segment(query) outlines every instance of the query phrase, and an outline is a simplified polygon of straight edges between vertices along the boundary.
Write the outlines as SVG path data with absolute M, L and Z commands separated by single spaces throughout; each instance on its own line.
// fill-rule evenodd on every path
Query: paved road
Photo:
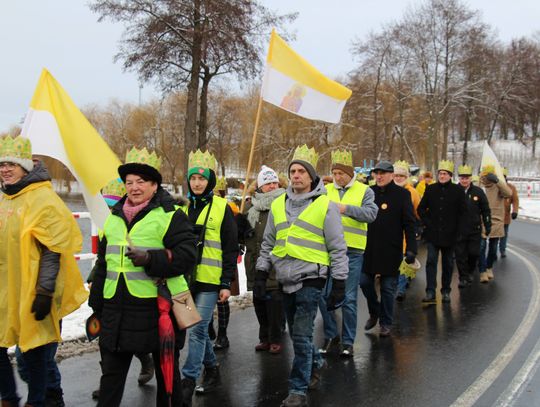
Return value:
M 423 306 L 420 301 L 424 293 L 425 279 L 422 271 L 409 289 L 405 302 L 396 304 L 395 326 L 392 338 L 379 338 L 376 333 L 365 333 L 362 326 L 367 318 L 367 306 L 361 292 L 358 336 L 353 359 L 344 360 L 335 355 L 329 355 L 327 368 L 324 372 L 321 387 L 309 394 L 310 406 L 485 406 L 540 406 L 540 374 L 537 370 L 540 356 L 540 224 L 517 221 L 511 225 L 511 245 L 506 259 L 499 259 L 494 270 L 496 280 L 486 285 L 476 283 L 465 290 L 457 290 L 457 274 L 454 278 L 451 304 Z M 287 337 L 284 353 L 279 356 L 255 352 L 253 348 L 257 341 L 256 319 L 252 308 L 233 313 L 229 329 L 231 348 L 218 354 L 222 369 L 223 388 L 215 394 L 195 398 L 194 407 L 276 407 L 287 394 L 287 377 L 292 356 L 291 345 Z M 95 406 L 89 395 L 99 380 L 98 353 L 91 353 L 63 361 L 60 365 L 67 406 Z M 144 407 L 154 405 L 155 382 L 141 388 L 136 385 L 138 363 L 135 359 L 128 381 L 122 406 Z M 321 321 L 317 318 L 316 342 L 321 344 Z

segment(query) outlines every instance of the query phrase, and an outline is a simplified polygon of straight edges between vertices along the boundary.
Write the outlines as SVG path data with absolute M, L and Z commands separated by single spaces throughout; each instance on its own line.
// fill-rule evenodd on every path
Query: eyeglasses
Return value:
M 0 165 L 0 169 L 6 169 L 10 170 L 15 169 L 18 165 L 19 164 L 8 162 L 1 162 Z

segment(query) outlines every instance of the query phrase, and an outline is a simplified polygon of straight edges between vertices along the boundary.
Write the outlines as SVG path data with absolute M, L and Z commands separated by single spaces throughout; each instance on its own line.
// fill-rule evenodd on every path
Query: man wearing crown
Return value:
M 437 271 L 439 252 L 442 257 L 442 281 L 441 294 L 443 303 L 450 303 L 451 282 L 452 278 L 454 248 L 458 237 L 465 228 L 464 224 L 467 220 L 467 204 L 465 195 L 460 187 L 453 183 L 451 179 L 454 171 L 454 162 L 441 159 L 438 166 L 437 178 L 438 182 L 427 186 L 418 208 L 418 213 L 425 226 L 425 236 L 428 253 L 426 264 L 426 276 L 427 282 L 426 295 L 422 302 L 428 304 L 436 303 Z
M 464 223 L 465 227 L 458 237 L 455 249 L 456 264 L 459 272 L 459 281 L 458 288 L 464 288 L 471 284 L 473 280 L 473 274 L 479 259 L 481 242 L 482 226 L 483 226 L 488 236 L 491 230 L 491 214 L 489 204 L 486 196 L 483 190 L 479 187 L 472 184 L 472 167 L 465 165 L 458 166 L 458 173 L 459 185 L 465 193 L 467 200 L 468 209 L 467 216 L 467 221 Z M 488 276 L 484 275 L 484 279 Z
M 357 305 L 358 289 L 363 263 L 363 256 L 367 241 L 367 234 L 368 224 L 374 221 L 377 215 L 378 208 L 374 201 L 374 192 L 368 186 L 357 181 L 352 162 L 352 152 L 338 150 L 332 152 L 332 172 L 333 182 L 326 185 L 328 198 L 337 205 L 339 209 L 344 232 L 344 236 L 347 246 L 347 253 L 349 268 L 345 289 L 345 300 L 342 307 L 341 357 L 352 357 L 357 325 Z M 323 318 L 325 342 L 319 351 L 322 355 L 326 354 L 334 344 L 339 343 L 340 339 L 334 311 L 328 311 L 324 296 L 320 304 L 320 310 Z
M 27 405 L 42 406 L 47 402 L 56 405 L 64 405 L 58 376 L 54 375 L 58 385 L 58 394 L 52 399 L 49 390 L 53 388 L 48 381 L 52 378 L 47 369 L 57 369 L 53 359 L 60 339 L 60 320 L 78 308 L 88 297 L 74 255 L 82 248 L 82 236 L 70 210 L 53 190 L 50 177 L 43 163 L 37 160 L 33 161 L 30 140 L 21 136 L 14 138 L 8 137 L 0 139 L 0 176 L 2 184 L 0 198 L 0 316 L 0 395 L 3 407 L 19 406 L 19 401 L 13 371 L 7 352 L 8 348 L 17 345 L 22 353 L 22 359 L 27 374 L 28 390 Z
M 296 407 L 307 406 L 307 389 L 317 387 L 320 377 L 320 371 L 324 362 L 313 342 L 314 322 L 324 286 L 328 279 L 332 279 L 332 289 L 326 301 L 328 309 L 333 309 L 345 298 L 345 283 L 348 272 L 347 246 L 343 237 L 343 231 L 338 206 L 328 198 L 322 181 L 316 171 L 318 155 L 313 148 L 310 149 L 305 145 L 296 149 L 288 169 L 290 184 L 285 193 L 273 201 L 265 230 L 259 258 L 256 265 L 256 280 L 265 280 L 273 266 L 276 271 L 277 278 L 282 288 L 284 305 L 294 349 L 294 358 L 289 380 L 289 396 L 281 403 L 283 407 Z

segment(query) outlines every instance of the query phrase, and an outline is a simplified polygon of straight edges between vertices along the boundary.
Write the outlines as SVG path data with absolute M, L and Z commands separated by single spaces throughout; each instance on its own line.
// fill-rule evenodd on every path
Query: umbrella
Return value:
M 157 299 L 159 315 L 158 325 L 158 329 L 160 344 L 160 364 L 164 382 L 165 390 L 169 398 L 169 407 L 171 404 L 171 400 L 173 388 L 174 362 L 174 357 L 175 335 L 173 325 L 169 313 L 171 309 L 172 305 L 171 295 L 165 283 L 158 286 L 158 295 Z

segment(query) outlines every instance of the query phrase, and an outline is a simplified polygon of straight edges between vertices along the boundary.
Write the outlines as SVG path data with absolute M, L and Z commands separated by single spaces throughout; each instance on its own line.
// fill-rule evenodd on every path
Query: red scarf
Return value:
M 130 199 L 126 199 L 124 204 L 123 207 L 123 211 L 125 216 L 128 221 L 128 223 L 131 223 L 135 216 L 150 203 L 150 199 L 138 205 L 134 205 L 128 200 Z

